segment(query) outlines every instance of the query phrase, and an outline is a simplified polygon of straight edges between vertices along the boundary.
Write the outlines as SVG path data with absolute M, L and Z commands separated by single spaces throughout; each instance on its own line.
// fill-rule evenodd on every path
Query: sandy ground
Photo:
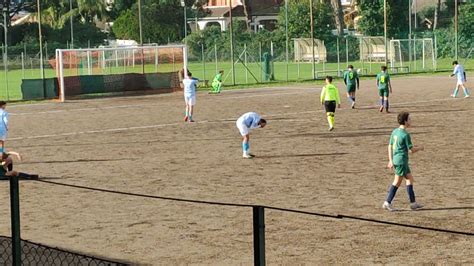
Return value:
M 173 94 L 71 101 L 67 102 L 10 106 L 11 128 L 7 149 L 22 153 L 25 159 L 14 166 L 19 171 L 37 173 L 51 181 L 144 194 L 223 202 L 257 204 L 332 214 L 342 214 L 466 232 L 474 232 L 474 165 L 471 157 L 474 152 L 474 99 L 453 99 L 448 97 L 455 81 L 444 76 L 393 78 L 392 114 L 379 113 L 375 107 L 378 97 L 373 81 L 363 81 L 357 96 L 358 108 L 352 111 L 343 94 L 342 108 L 336 111 L 336 130 L 328 133 L 326 119 L 318 100 L 321 86 L 308 84 L 297 87 L 226 91 L 217 97 L 199 92 L 194 125 L 182 122 L 184 107 L 182 94 Z M 253 264 L 252 209 L 246 208 L 200 205 L 82 190 L 43 183 L 26 181 L 21 183 L 22 238 L 32 241 L 104 257 L 155 265 L 188 264 L 247 265 Z M 268 264 L 421 264 L 474 264 L 474 237 L 348 220 L 341 220 L 266 210 L 266 256 Z M 426 150 L 410 157 L 418 201 L 427 207 L 422 211 L 408 211 L 408 200 L 403 184 L 393 204 L 404 211 L 390 213 L 380 209 L 393 176 L 386 167 L 388 138 L 396 123 L 396 113 L 403 110 L 412 112 L 412 141 L 424 145 Z M 246 111 L 257 111 L 268 120 L 268 127 L 251 132 L 251 150 L 258 156 L 252 160 L 242 159 L 240 137 L 234 121 Z M 8 182 L 0 182 L 0 235 L 9 235 L 10 226 Z M 343 85 L 339 83 L 340 92 L 344 93 Z

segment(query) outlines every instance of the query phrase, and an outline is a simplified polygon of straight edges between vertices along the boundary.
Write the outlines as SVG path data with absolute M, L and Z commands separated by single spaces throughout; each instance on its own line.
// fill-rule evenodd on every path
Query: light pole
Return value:
M 387 0 L 384 0 L 384 34 L 385 52 L 385 64 L 387 67 L 388 63 L 388 54 L 387 37 Z
M 313 8 L 313 0 L 310 0 L 310 35 L 312 47 L 312 74 L 313 80 L 316 79 L 315 66 L 315 52 L 314 33 L 314 27 Z
M 181 6 L 183 7 L 184 17 L 184 37 L 185 45 L 187 45 L 187 38 L 186 40 L 187 34 L 187 13 L 186 4 L 184 0 L 181 0 Z
M 142 74 L 146 73 L 145 72 L 145 65 L 144 60 L 145 60 L 144 56 L 143 45 L 143 40 L 142 23 L 142 19 L 141 4 L 141 0 L 138 0 L 138 4 L 139 20 L 139 34 L 141 50 L 142 71 Z
M 3 23 L 4 31 L 4 51 L 3 58 L 4 62 L 5 80 L 6 90 L 7 96 L 7 100 L 9 100 L 8 85 L 8 26 L 7 19 L 9 15 L 7 6 L 4 5 L 9 3 L 4 3 L 3 6 L 3 13 L 4 19 Z
M 73 24 L 72 7 L 72 0 L 69 0 L 70 16 L 70 29 L 71 33 L 70 31 L 71 41 L 71 47 L 70 47 L 71 49 L 74 48 L 74 39 L 73 28 Z
M 455 37 L 455 60 L 458 60 L 458 0 L 455 0 L 455 15 L 454 19 L 455 21 L 454 25 Z

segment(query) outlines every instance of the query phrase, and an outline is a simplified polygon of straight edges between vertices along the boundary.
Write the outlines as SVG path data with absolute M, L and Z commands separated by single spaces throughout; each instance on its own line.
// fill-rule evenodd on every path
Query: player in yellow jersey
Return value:
M 325 82 L 326 80 L 326 86 L 323 87 L 320 98 L 321 104 L 325 106 L 325 107 L 327 118 L 329 125 L 329 131 L 332 131 L 334 128 L 334 119 L 336 107 L 336 103 L 338 108 L 340 108 L 340 98 L 338 88 L 334 85 L 332 83 L 333 79 L 331 76 L 327 76 Z

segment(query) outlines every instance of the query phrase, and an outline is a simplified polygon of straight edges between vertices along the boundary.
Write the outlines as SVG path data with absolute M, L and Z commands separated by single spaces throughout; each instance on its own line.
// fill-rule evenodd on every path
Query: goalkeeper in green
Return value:
M 222 77 L 225 71 L 221 70 L 219 72 L 214 78 L 211 84 L 211 89 L 210 93 L 219 93 L 221 92 L 222 84 Z

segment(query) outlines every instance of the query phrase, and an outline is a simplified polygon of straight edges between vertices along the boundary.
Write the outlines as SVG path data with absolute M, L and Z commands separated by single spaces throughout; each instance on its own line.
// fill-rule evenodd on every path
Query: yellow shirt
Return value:
M 323 87 L 320 98 L 321 102 L 323 103 L 326 101 L 336 101 L 338 105 L 339 103 L 340 105 L 340 100 L 339 93 L 337 87 L 332 84 L 330 84 Z

